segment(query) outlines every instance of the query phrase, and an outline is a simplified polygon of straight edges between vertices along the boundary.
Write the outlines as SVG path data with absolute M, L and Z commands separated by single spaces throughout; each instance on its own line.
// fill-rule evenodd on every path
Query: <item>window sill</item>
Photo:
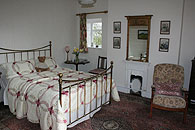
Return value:
M 88 47 L 88 49 L 101 49 L 103 48 L 98 48 Z

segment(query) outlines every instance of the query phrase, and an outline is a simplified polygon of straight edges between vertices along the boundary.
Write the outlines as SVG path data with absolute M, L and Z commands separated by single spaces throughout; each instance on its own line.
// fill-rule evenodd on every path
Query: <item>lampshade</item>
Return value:
M 65 46 L 65 51 L 68 53 L 70 50 L 70 46 Z
M 96 2 L 96 0 L 78 0 L 78 1 L 82 8 L 86 8 L 93 7 L 93 4 L 97 3 Z

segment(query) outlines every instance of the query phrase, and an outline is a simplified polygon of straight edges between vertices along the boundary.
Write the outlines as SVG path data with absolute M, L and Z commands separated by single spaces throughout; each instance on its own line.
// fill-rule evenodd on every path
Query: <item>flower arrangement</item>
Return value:
M 73 54 L 78 55 L 80 55 L 78 54 L 83 52 L 83 49 L 75 48 L 74 47 L 72 55 Z
M 74 47 L 72 54 L 75 54 L 75 62 L 79 62 L 79 57 L 78 59 L 79 53 L 82 53 L 83 51 L 83 49 L 75 48 Z

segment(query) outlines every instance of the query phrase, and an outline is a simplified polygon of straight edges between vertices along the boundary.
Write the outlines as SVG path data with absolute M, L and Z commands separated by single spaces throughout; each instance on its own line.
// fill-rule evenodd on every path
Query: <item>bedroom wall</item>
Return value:
M 102 56 L 107 56 L 107 22 L 108 24 L 107 17 L 109 15 L 105 14 L 90 14 L 92 15 L 87 15 L 87 18 L 93 18 L 100 17 L 102 18 L 103 26 L 103 34 L 102 41 L 103 47 L 101 48 L 89 48 L 88 51 L 90 52 L 83 54 L 79 55 L 79 58 L 85 58 L 89 60 L 90 62 L 90 63 L 85 65 L 81 65 L 79 66 L 79 70 L 88 72 L 89 70 L 97 68 L 97 60 L 99 55 Z M 77 1 L 77 8 L 76 13 L 82 13 L 95 12 L 108 10 L 108 0 L 97 0 L 97 1 L 94 5 L 94 7 L 90 8 L 81 8 Z M 79 27 L 80 29 L 80 22 L 79 24 L 80 19 L 79 16 L 76 16 L 76 36 L 77 42 L 76 40 L 77 47 L 79 46 L 80 32 Z
M 149 90 L 152 83 L 153 69 L 154 65 L 161 63 L 172 63 L 177 64 L 178 60 L 179 47 L 180 43 L 180 38 L 182 15 L 183 0 L 127 0 L 108 0 L 108 12 L 109 10 L 108 19 L 108 45 L 107 54 L 109 61 L 112 60 L 114 61 L 114 78 L 116 81 L 119 90 L 125 92 L 126 88 L 130 86 L 125 86 L 125 59 L 126 55 L 127 29 L 127 19 L 123 16 L 144 15 L 153 15 L 151 23 L 151 32 L 150 43 L 149 52 L 150 50 L 149 59 L 149 70 L 147 86 Z M 160 20 L 171 20 L 171 28 L 170 35 L 160 35 Z M 158 52 L 159 46 L 159 38 L 170 38 L 169 48 L 169 52 L 165 53 L 166 52 Z M 114 21 L 121 21 L 121 27 L 122 31 L 121 34 L 113 34 L 113 30 L 112 26 Z M 112 40 L 115 35 L 121 37 L 121 49 L 113 49 Z M 189 86 L 184 86 L 187 87 Z
M 195 9 L 195 1 L 193 0 L 185 0 L 184 9 L 183 26 L 183 28 L 181 40 L 181 50 L 179 64 L 183 66 L 184 66 L 185 74 L 185 80 L 184 85 L 187 89 L 188 88 L 190 79 L 191 69 L 191 61 L 195 56 L 195 43 L 194 39 L 195 35 L 195 13 L 194 15 Z
M 65 54 L 64 48 L 66 44 L 70 44 L 71 46 L 75 46 L 75 39 L 75 19 L 76 1 L 72 0 L 16 0 L 0 0 L 0 20 L 1 18 L 0 27 L 0 47 L 20 49 L 34 48 L 42 46 L 48 44 L 50 40 L 53 42 L 53 55 L 60 66 L 64 66 Z

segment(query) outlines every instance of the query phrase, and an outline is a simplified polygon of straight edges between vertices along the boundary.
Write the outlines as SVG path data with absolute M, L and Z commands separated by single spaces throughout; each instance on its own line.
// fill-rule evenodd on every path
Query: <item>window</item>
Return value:
M 92 48 L 102 48 L 102 20 L 101 18 L 97 18 L 95 19 L 87 19 L 87 47 Z

